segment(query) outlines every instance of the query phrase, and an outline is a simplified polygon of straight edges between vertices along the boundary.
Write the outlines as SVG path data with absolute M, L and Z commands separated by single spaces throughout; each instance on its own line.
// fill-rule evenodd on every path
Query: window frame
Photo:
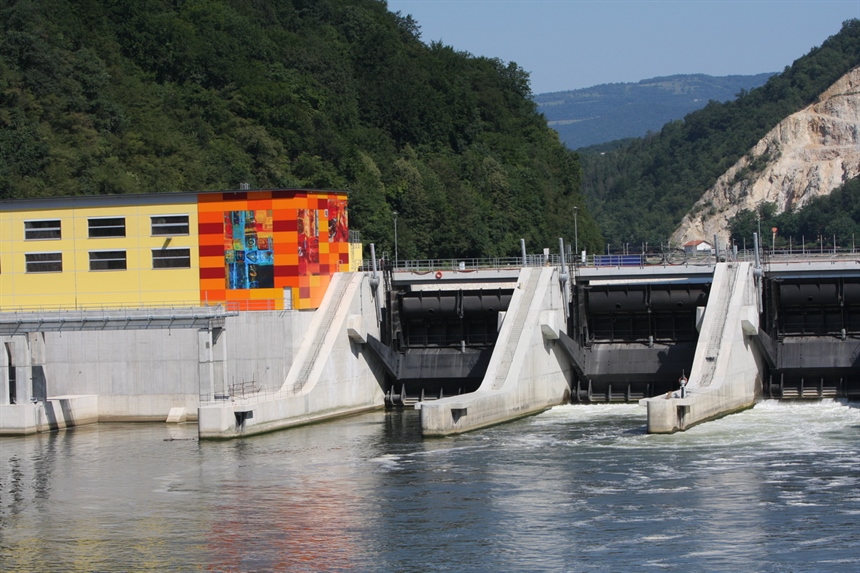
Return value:
M 111 249 L 109 250 L 94 250 L 88 251 L 89 263 L 89 271 L 112 271 L 127 270 L 128 266 L 128 257 L 126 249 Z M 116 254 L 122 253 L 122 257 L 117 256 L 116 258 L 101 257 L 98 255 Z M 122 266 L 117 265 L 112 267 L 110 263 L 115 261 L 122 261 Z M 94 263 L 104 263 L 104 266 L 97 264 L 94 268 Z M 96 255 L 95 259 L 92 255 Z
M 151 236 L 158 237 L 186 235 L 190 235 L 190 218 L 188 214 L 161 214 L 150 216 L 150 224 Z M 180 221 L 167 221 L 160 223 L 155 222 L 158 218 L 169 219 L 177 219 Z M 165 232 L 156 232 L 162 230 Z
M 152 266 L 153 270 L 172 269 L 191 269 L 191 249 L 186 247 L 178 247 L 176 248 L 164 248 L 152 249 Z M 187 264 L 167 264 L 159 265 L 156 261 L 168 262 L 181 261 Z M 178 256 L 162 256 L 173 252 Z M 183 251 L 185 254 L 178 254 Z
M 126 238 L 126 216 L 112 216 L 110 217 L 90 217 L 87 219 L 88 223 L 88 239 L 114 238 Z M 93 223 L 99 221 L 114 221 L 112 220 L 122 221 L 122 225 L 99 225 L 93 226 Z M 118 232 L 113 233 L 107 232 L 103 234 L 94 234 L 93 231 L 98 230 L 108 231 L 112 229 L 121 229 L 121 234 Z
M 25 274 L 58 273 L 63 272 L 63 253 L 60 251 L 53 251 L 49 252 L 25 253 Z M 50 268 L 38 269 L 30 265 L 43 266 L 51 265 L 59 263 L 59 268 Z M 35 257 L 46 257 L 50 255 L 57 255 L 58 257 L 54 259 L 36 259 Z M 35 258 L 31 261 L 31 257 Z
M 50 240 L 57 240 L 62 239 L 62 219 L 31 219 L 24 221 L 24 241 Z M 28 225 L 35 223 L 56 223 L 56 227 L 34 227 L 28 228 Z M 41 233 L 51 233 L 55 231 L 57 235 L 43 236 L 27 236 L 29 235 Z

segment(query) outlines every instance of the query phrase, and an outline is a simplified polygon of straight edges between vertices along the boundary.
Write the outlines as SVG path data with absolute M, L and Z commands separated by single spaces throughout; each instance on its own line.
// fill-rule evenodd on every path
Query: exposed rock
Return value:
M 856 68 L 841 78 L 820 96 L 816 103 L 782 121 L 728 171 L 704 194 L 671 237 L 672 242 L 681 244 L 694 239 L 711 240 L 716 233 L 721 242 L 728 240 L 728 220 L 744 209 L 753 210 L 763 202 L 775 203 L 778 214 L 790 208 L 799 209 L 815 197 L 826 195 L 860 174 L 860 68 Z

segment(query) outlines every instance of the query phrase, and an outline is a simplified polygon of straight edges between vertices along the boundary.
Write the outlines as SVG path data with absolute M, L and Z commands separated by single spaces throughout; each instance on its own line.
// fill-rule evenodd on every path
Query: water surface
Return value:
M 262 436 L 226 442 L 197 442 L 195 425 L 105 424 L 22 438 L 0 438 L 0 569 L 4 571 L 356 571 L 360 572 L 513 571 L 622 572 L 634 571 L 859 572 L 860 562 L 860 403 L 832 402 L 793 404 L 767 401 L 753 409 L 673 435 L 646 435 L 643 409 L 634 405 L 564 406 L 530 418 L 457 437 L 422 440 L 416 412 L 378 412 Z

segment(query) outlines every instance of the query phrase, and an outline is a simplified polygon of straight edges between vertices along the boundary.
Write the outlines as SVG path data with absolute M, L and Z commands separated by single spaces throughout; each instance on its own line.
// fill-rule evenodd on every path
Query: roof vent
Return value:
M 243 183 L 240 183 L 240 190 L 249 190 L 250 188 L 250 187 L 249 183 Z

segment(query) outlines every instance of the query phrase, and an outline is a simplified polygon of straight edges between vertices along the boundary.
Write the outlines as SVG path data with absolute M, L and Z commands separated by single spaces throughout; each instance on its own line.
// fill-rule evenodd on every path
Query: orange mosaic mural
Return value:
M 349 255 L 347 200 L 345 192 L 324 191 L 275 190 L 200 194 L 198 198 L 198 229 L 200 249 L 200 297 L 203 304 L 226 304 L 230 309 L 251 310 L 314 309 L 319 307 L 333 272 L 349 271 Z

